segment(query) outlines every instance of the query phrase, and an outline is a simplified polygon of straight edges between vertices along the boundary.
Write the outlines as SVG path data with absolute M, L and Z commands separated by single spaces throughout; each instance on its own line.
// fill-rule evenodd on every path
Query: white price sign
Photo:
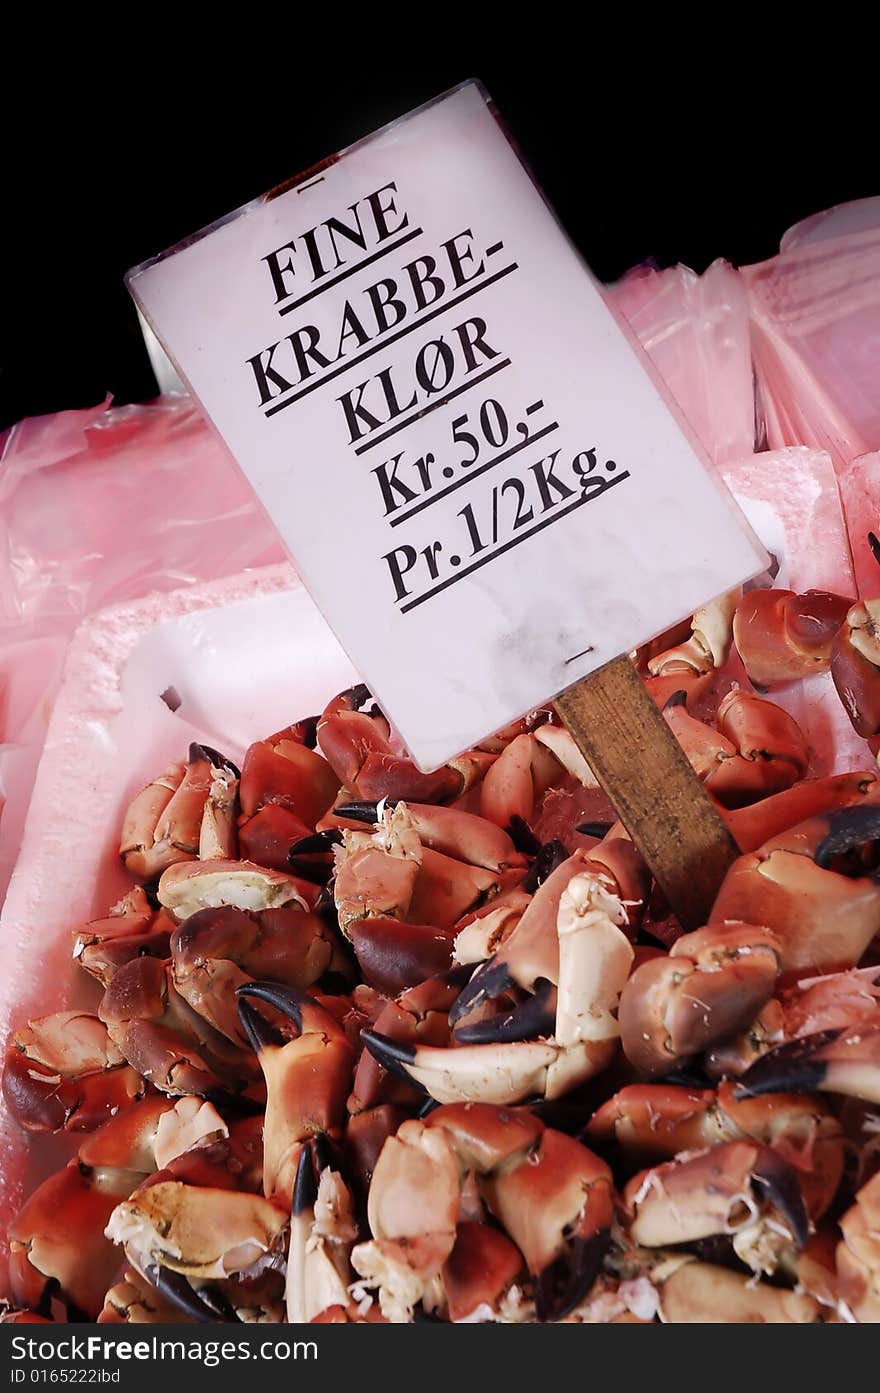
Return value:
M 258 494 L 328 622 L 422 768 L 429 770 L 765 567 L 767 558 L 629 333 L 621 326 L 505 136 L 480 85 L 469 82 L 128 275 L 134 298 Z

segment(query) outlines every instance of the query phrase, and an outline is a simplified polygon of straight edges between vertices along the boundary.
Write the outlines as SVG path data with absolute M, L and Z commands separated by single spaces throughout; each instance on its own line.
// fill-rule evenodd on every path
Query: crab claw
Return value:
M 196 1291 L 182 1274 L 171 1269 L 153 1264 L 144 1264 L 144 1274 L 155 1290 L 181 1312 L 200 1323 L 239 1322 L 238 1315 L 219 1290 L 206 1287 Z
M 244 824 L 267 805 L 277 806 L 295 815 L 300 822 L 311 828 L 330 804 L 339 787 L 339 781 L 329 764 L 306 743 L 315 732 L 311 721 L 287 728 L 251 745 L 245 755 L 242 768 L 240 796 Z
M 349 922 L 346 933 L 359 964 L 364 982 L 384 994 L 393 996 L 447 970 L 451 965 L 456 936 L 455 932 L 428 925 L 409 924 L 388 916 L 369 916 Z
M 320 1134 L 340 1135 L 355 1055 L 336 1019 L 307 993 L 274 983 L 255 983 L 241 985 L 237 990 L 241 1023 L 255 1049 L 266 1080 L 267 1100 L 264 1130 L 264 1190 L 267 1196 L 289 1196 L 294 1188 L 303 1143 Z M 297 1029 L 298 1037 L 288 1040 L 243 998 L 261 1001 L 277 1010 Z
M 880 600 L 874 599 L 853 605 L 834 640 L 831 653 L 831 673 L 838 694 L 857 733 L 868 739 L 880 734 L 880 637 L 877 632 L 880 621 Z
M 245 861 L 218 859 L 177 864 L 162 874 L 157 891 L 160 902 L 181 922 L 202 909 L 230 906 L 244 910 L 256 911 L 294 904 L 307 911 L 314 906 L 303 898 L 303 883 L 286 874 Z
M 458 1044 L 485 1044 L 529 1040 L 553 1035 L 556 1023 L 557 992 L 553 983 L 546 979 L 538 978 L 535 985 L 535 993 L 509 1011 L 503 1011 L 489 1018 L 460 1026 L 452 1032 Z
M 880 1171 L 856 1193 L 855 1203 L 843 1216 L 840 1222 L 843 1240 L 837 1247 L 836 1257 L 839 1285 L 839 1294 L 857 1320 L 864 1323 L 880 1323 Z
M 258 1195 L 232 1190 L 189 1185 L 173 1180 L 158 1180 L 141 1188 L 113 1209 L 106 1226 L 106 1236 L 125 1247 L 127 1258 L 142 1271 L 149 1265 L 168 1269 L 191 1278 L 220 1279 L 248 1270 L 265 1257 L 278 1254 L 287 1225 L 286 1212 Z
M 571 1062 L 562 1046 L 553 1041 L 514 1041 L 489 1045 L 466 1045 L 453 1049 L 409 1044 L 369 1030 L 362 1032 L 363 1042 L 373 1058 L 384 1068 L 445 1104 L 473 1101 L 489 1102 L 501 1106 L 519 1103 L 533 1097 L 556 1097 L 565 1092 L 584 1076 L 591 1076 L 607 1065 L 614 1052 L 615 1042 L 607 1040 L 584 1042 Z
M 116 973 L 104 995 L 99 1011 L 100 1019 L 106 1024 L 109 1036 L 134 1069 L 165 1093 L 177 1094 L 195 1093 L 219 1099 L 226 1083 L 242 1087 L 253 1081 L 255 1071 L 250 1056 L 218 1031 L 186 1002 L 175 988 L 170 967 L 151 957 L 132 959 Z
M 852 604 L 851 600 L 826 591 L 811 590 L 802 594 L 780 589 L 756 589 L 747 592 L 738 603 L 733 621 L 734 640 L 750 680 L 757 686 L 767 688 L 776 683 L 792 681 L 829 668 L 831 657 L 832 643 Z
M 276 980 L 297 987 L 307 987 L 336 965 L 339 951 L 335 938 L 319 916 L 305 913 L 296 905 L 250 912 L 227 905 L 198 911 L 176 929 L 171 939 L 172 973 L 176 989 L 190 1006 L 228 1039 L 243 1044 L 233 989 L 253 977 Z
M 763 844 L 803 822 L 816 816 L 859 803 L 866 797 L 877 782 L 876 771 L 857 771 L 818 779 L 804 780 L 782 791 L 762 799 L 759 803 L 740 808 L 723 810 L 724 819 L 740 850 L 744 854 L 758 850 Z
M 678 644 L 648 657 L 646 686 L 661 708 L 675 691 L 684 690 L 689 705 L 705 690 L 715 673 L 726 663 L 731 644 L 733 615 L 740 592 L 736 590 L 719 597 L 694 613 L 688 637 L 675 632 L 669 636 L 683 638 Z
M 457 1242 L 463 1187 L 474 1176 L 480 1195 L 525 1263 L 535 1283 L 540 1318 L 559 1319 L 579 1303 L 591 1283 L 605 1246 L 613 1211 L 610 1169 L 577 1141 L 549 1129 L 526 1112 L 513 1113 L 483 1103 L 434 1109 L 423 1121 L 407 1120 L 382 1148 L 370 1190 L 368 1214 L 373 1240 L 354 1249 L 353 1264 L 366 1283 L 378 1288 L 383 1314 L 393 1320 L 411 1320 L 414 1307 L 451 1259 Z M 507 1248 L 501 1264 L 514 1276 L 517 1255 Z
M 449 1321 L 454 1322 L 479 1319 L 483 1313 L 490 1319 L 503 1303 L 504 1297 L 523 1269 L 523 1259 L 517 1248 L 503 1233 L 482 1223 L 462 1220 L 457 1226 L 454 1246 L 442 1269 L 441 1276 L 442 1284 L 447 1300 Z
M 783 949 L 781 971 L 841 971 L 856 965 L 880 926 L 880 885 L 871 870 L 880 837 L 880 805 L 869 800 L 818 815 L 765 842 L 757 851 L 739 857 L 728 870 L 709 917 L 712 925 L 738 920 L 766 925 L 778 937 Z
M 388 723 L 375 706 L 370 712 L 361 710 L 371 694 L 361 685 L 340 694 L 324 709 L 317 728 L 318 738 L 322 751 L 342 784 L 354 790 L 363 799 L 412 799 L 425 803 L 442 803 L 452 801 L 481 777 L 484 769 L 495 757 L 476 751 L 471 751 L 437 770 L 424 774 L 409 760 L 394 752 L 390 743 Z
M 97 1017 L 82 1011 L 67 1011 L 32 1020 L 16 1032 L 8 1048 L 2 1081 L 3 1095 L 16 1121 L 30 1132 L 89 1131 L 142 1093 L 145 1085 L 139 1074 L 131 1068 L 109 1038 L 106 1026 Z
M 485 774 L 481 789 L 480 813 L 483 819 L 508 830 L 531 822 L 538 802 L 547 789 L 561 778 L 564 771 L 559 757 L 532 733 L 523 733 L 508 744 Z M 559 731 L 568 738 L 575 755 L 584 763 L 568 733 Z
M 515 867 L 525 867 L 526 859 L 516 848 L 510 836 L 501 828 L 483 818 L 459 809 L 406 801 L 410 824 L 423 846 L 459 861 L 488 870 L 499 872 Z M 336 807 L 333 812 L 339 817 L 376 826 L 383 821 L 378 801 L 361 801 Z M 382 800 L 390 806 L 395 800 Z
M 47 1179 L 33 1192 L 9 1227 L 10 1259 L 10 1290 L 14 1302 L 48 1314 L 48 1301 L 54 1289 L 68 1306 L 92 1320 L 102 1308 L 104 1297 L 118 1266 L 118 1258 L 104 1236 L 104 1227 L 121 1197 L 140 1176 L 109 1174 L 101 1185 L 94 1183 L 95 1175 L 90 1169 L 74 1161 Z
M 651 959 L 638 967 L 624 984 L 618 1014 L 623 1050 L 632 1065 L 649 1074 L 665 1074 L 678 1063 L 699 1053 L 715 1042 L 745 1028 L 773 993 L 780 969 L 782 947 L 773 933 L 745 923 L 724 922 L 679 937 L 667 956 Z
M 362 1030 L 361 1035 L 362 1041 L 370 1054 L 383 1069 L 411 1084 L 420 1091 L 427 1092 L 427 1088 L 418 1078 L 413 1068 L 424 1049 L 407 1041 L 401 1041 L 372 1030 Z
M 290 1238 L 287 1263 L 286 1294 L 287 1319 L 292 1323 L 308 1322 L 330 1309 L 348 1305 L 348 1288 L 353 1275 L 348 1259 L 350 1248 L 357 1235 L 351 1196 L 339 1172 L 332 1167 L 330 1153 L 325 1138 L 318 1135 L 300 1149 L 292 1198 Z
M 630 1239 L 646 1248 L 673 1246 L 722 1235 L 731 1235 L 736 1255 L 756 1272 L 774 1272 L 778 1263 L 780 1243 L 802 1246 L 808 1235 L 809 1219 L 796 1174 L 780 1154 L 752 1141 L 733 1141 L 668 1162 L 632 1177 L 624 1192 Z
M 484 1192 L 490 1208 L 521 1252 L 534 1279 L 536 1309 L 539 1321 L 555 1321 L 564 1318 L 583 1300 L 596 1277 L 609 1242 L 614 1209 L 611 1173 L 607 1165 L 580 1143 L 548 1127 L 525 1165 L 495 1171 L 485 1182 Z
M 234 810 L 238 789 L 238 770 L 225 757 L 208 747 L 191 744 L 186 764 L 171 764 L 163 775 L 139 793 L 128 808 L 123 825 L 120 843 L 120 853 L 130 874 L 141 880 L 151 880 L 173 864 L 185 863 L 201 855 L 230 855 L 234 848 Z
M 394 1042 L 409 1042 L 420 1045 L 446 1045 L 449 1041 L 448 1011 L 470 969 L 459 967 L 424 982 L 400 995 L 396 1001 L 388 1001 L 372 1018 L 372 1028 L 375 1033 Z M 351 1114 L 359 1114 L 384 1104 L 416 1104 L 422 1090 L 403 1073 L 389 1073 L 367 1049 L 362 1049 L 357 1065 L 348 1109 Z M 407 1083 L 396 1082 L 403 1077 Z
M 495 1000 L 503 994 L 519 985 L 508 964 L 499 954 L 478 968 L 456 999 L 449 1012 L 449 1022 L 453 1027 L 485 1002 Z M 540 979 L 536 975 L 535 982 Z
M 852 1030 L 829 1030 L 797 1039 L 782 1045 L 759 1058 L 738 1080 L 737 1097 L 745 1097 L 786 1090 L 807 1090 L 839 1093 L 874 1103 L 880 1102 L 880 1027 L 867 1028 L 860 1027 Z
M 512 987 L 519 987 L 531 991 L 539 977 L 555 981 L 559 974 L 559 954 L 557 922 L 561 897 L 572 879 L 584 871 L 587 854 L 578 852 L 567 857 L 550 872 L 536 890 L 530 903 L 513 931 L 496 954 L 474 973 L 450 1011 L 450 1023 L 454 1025 L 488 1000 L 493 1000 Z

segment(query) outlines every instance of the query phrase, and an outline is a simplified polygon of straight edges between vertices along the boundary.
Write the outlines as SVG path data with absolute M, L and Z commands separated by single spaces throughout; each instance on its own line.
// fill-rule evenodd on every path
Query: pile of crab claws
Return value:
M 574 1237 L 571 1241 L 570 1252 L 556 1258 L 536 1275 L 534 1281 L 534 1295 L 536 1315 L 540 1322 L 557 1322 L 571 1314 L 586 1297 L 598 1274 L 605 1254 L 610 1244 L 610 1230 L 602 1230 L 586 1237 Z
M 183 1274 L 157 1264 L 144 1264 L 143 1274 L 158 1293 L 176 1308 L 199 1323 L 241 1323 L 238 1315 L 220 1290 L 206 1287 L 196 1291 Z
M 534 994 L 510 1010 L 501 1012 L 490 1018 L 458 1026 L 453 1032 L 456 1041 L 465 1044 L 488 1044 L 529 1040 L 553 1036 L 556 1020 L 556 1003 L 557 993 L 555 985 L 546 978 L 537 978 Z

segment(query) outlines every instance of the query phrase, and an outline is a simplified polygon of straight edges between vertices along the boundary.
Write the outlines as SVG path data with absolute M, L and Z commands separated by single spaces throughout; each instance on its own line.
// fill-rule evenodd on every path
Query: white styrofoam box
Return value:
M 290 566 L 283 565 L 107 609 L 80 627 L 73 641 L 38 771 L 20 852 L 0 919 L 0 1038 L 30 1017 L 78 1005 L 97 1006 L 101 990 L 72 962 L 70 930 L 103 914 L 131 885 L 117 857 L 121 815 L 133 794 L 172 760 L 184 757 L 190 740 L 204 740 L 239 760 L 248 744 L 304 716 L 319 712 L 331 696 L 356 680 L 353 668 Z M 75 1139 L 28 1139 L 0 1106 L 0 1234 L 36 1181 L 74 1153 Z M 181 703 L 173 713 L 160 694 L 174 688 Z

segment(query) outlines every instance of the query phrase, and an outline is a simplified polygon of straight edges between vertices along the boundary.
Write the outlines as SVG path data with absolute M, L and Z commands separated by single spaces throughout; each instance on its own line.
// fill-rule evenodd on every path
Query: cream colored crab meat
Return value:
M 305 910 L 309 908 L 299 893 L 294 879 L 280 872 L 264 868 L 248 861 L 209 860 L 201 862 L 180 863 L 169 868 L 160 879 L 157 893 L 161 904 L 175 915 L 178 920 L 184 920 L 201 909 L 228 906 L 255 911 L 296 903 Z
M 124 1246 L 129 1260 L 141 1271 L 145 1265 L 161 1264 L 191 1277 L 221 1278 L 253 1268 L 265 1255 L 278 1249 L 288 1218 L 265 1198 L 247 1193 L 188 1186 L 176 1181 L 162 1181 L 134 1194 L 114 1209 L 105 1230 L 107 1237 Z

